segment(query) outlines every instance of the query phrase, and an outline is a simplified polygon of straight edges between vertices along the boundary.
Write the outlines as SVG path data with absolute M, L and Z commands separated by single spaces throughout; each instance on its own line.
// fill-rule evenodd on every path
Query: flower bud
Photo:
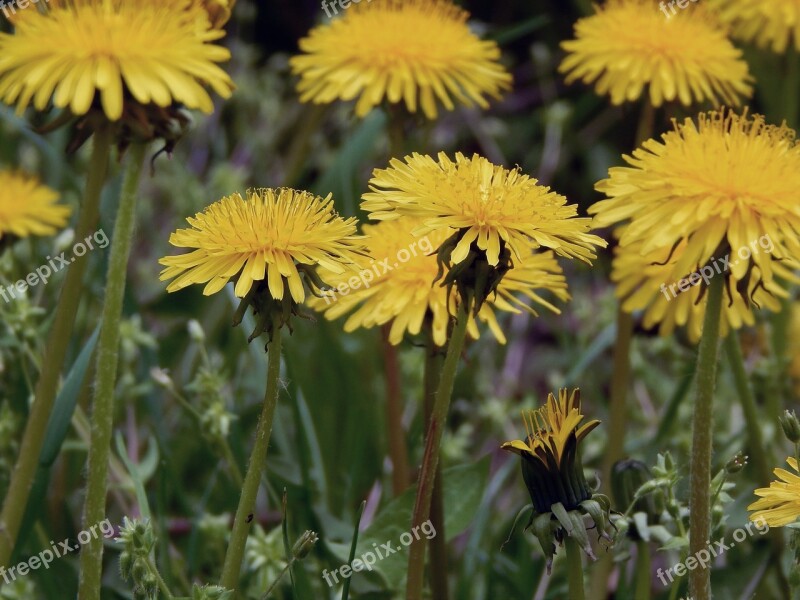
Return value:
M 778 419 L 785 435 L 792 443 L 796 444 L 800 443 L 800 423 L 794 411 L 785 410 L 783 415 Z

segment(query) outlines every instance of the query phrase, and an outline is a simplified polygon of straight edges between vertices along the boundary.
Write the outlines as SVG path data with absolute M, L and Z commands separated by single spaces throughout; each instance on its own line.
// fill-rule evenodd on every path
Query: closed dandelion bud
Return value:
M 625 459 L 616 462 L 613 466 L 611 474 L 611 485 L 613 498 L 619 510 L 624 512 L 635 500 L 636 492 L 646 483 L 652 479 L 652 475 L 646 464 L 641 461 L 630 459 Z
M 794 411 L 785 410 L 783 415 L 778 419 L 785 435 L 789 441 L 795 444 L 800 443 L 800 423 Z
M 579 455 L 579 443 L 600 423 L 596 419 L 581 425 L 584 417 L 581 413 L 580 391 L 561 389 L 557 397 L 550 393 L 545 407 L 523 414 L 527 435 L 525 440 L 513 440 L 502 445 L 502 449 L 518 454 L 522 459 L 523 478 L 533 501 L 534 513 L 531 523 L 548 561 L 548 569 L 554 550 L 554 542 L 562 542 L 565 535 L 574 538 L 590 558 L 594 559 L 584 519 L 585 514 L 591 518 L 599 535 L 610 540 L 610 502 L 601 494 L 593 494 L 587 485 Z
M 292 549 L 292 553 L 295 558 L 299 560 L 304 559 L 312 550 L 318 541 L 318 536 L 314 531 L 307 530 L 297 541 Z

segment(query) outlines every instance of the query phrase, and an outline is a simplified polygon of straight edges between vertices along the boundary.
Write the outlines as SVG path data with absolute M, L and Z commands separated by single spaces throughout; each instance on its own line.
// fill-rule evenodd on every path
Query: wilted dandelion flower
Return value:
M 560 542 L 567 531 L 571 531 L 589 556 L 593 556 L 582 516 L 588 513 L 594 522 L 600 535 L 606 536 L 610 523 L 608 516 L 609 504 L 607 497 L 597 494 L 593 495 L 586 482 L 579 454 L 579 445 L 586 436 L 601 423 L 597 420 L 583 421 L 579 390 L 560 389 L 557 397 L 550 393 L 544 407 L 523 414 L 526 432 L 525 439 L 506 442 L 500 448 L 521 456 L 523 477 L 532 499 L 534 514 L 531 519 L 535 533 L 550 561 L 555 551 L 554 540 Z
M 761 48 L 768 48 L 775 52 L 784 53 L 792 42 L 796 51 L 800 49 L 800 4 L 795 0 L 771 0 L 767 2 L 760 0 L 709 0 L 709 5 L 718 12 L 721 19 L 731 25 L 734 37 L 755 44 Z
M 419 105 L 427 118 L 437 117 L 437 103 L 452 111 L 456 101 L 467 106 L 477 105 L 483 108 L 489 106 L 486 97 L 500 98 L 501 92 L 511 87 L 511 76 L 499 62 L 500 52 L 496 42 L 480 40 L 467 26 L 468 13 L 447 0 L 371 0 L 353 5 L 339 18 L 315 28 L 300 43 L 301 54 L 290 59 L 292 70 L 301 77 L 298 85 L 301 101 L 325 104 L 339 100 L 348 101 L 357 98 L 356 114 L 362 117 L 385 100 L 393 104 L 403 103 L 413 114 Z
M 748 511 L 754 511 L 750 516 L 751 521 L 763 520 L 771 527 L 781 527 L 795 522 L 800 516 L 800 472 L 796 458 L 790 457 L 786 459 L 793 472 L 778 467 L 773 471 L 780 481 L 772 481 L 768 488 L 760 488 L 755 490 L 754 494 L 760 498 L 748 506 Z
M 346 331 L 391 324 L 389 342 L 398 345 L 406 333 L 417 336 L 425 326 L 431 328 L 433 342 L 440 347 L 446 345 L 451 314 L 455 312 L 453 296 L 436 282 L 439 271 L 435 249 L 448 238 L 445 231 L 434 231 L 423 237 L 414 237 L 411 232 L 421 224 L 420 220 L 407 217 L 363 226 L 364 240 L 369 256 L 359 259 L 359 274 L 346 273 L 337 274 L 321 271 L 320 276 L 334 288 L 320 299 L 312 299 L 311 305 L 331 319 L 350 314 L 344 326 Z M 505 336 L 496 318 L 495 309 L 516 313 L 523 310 L 536 315 L 535 304 L 556 312 L 561 312 L 547 297 L 563 301 L 569 298 L 566 281 L 553 253 L 531 253 L 510 270 L 478 313 L 477 320 L 486 322 L 500 343 L 505 343 Z M 467 329 L 472 338 L 479 338 L 479 331 L 476 319 L 471 317 Z
M 596 189 L 609 197 L 590 208 L 598 227 L 620 224 L 619 246 L 612 273 L 624 311 L 644 310 L 644 324 L 649 327 L 660 324 L 662 333 L 669 334 L 678 326 L 687 325 L 692 340 L 701 337 L 707 285 L 715 277 L 726 278 L 727 300 L 723 308 L 723 331 L 753 322 L 752 305 L 779 311 L 778 298 L 787 294 L 777 279 L 796 280 L 792 272 L 800 257 L 800 152 L 791 129 L 766 125 L 762 117 L 718 111 L 700 115 L 696 122 L 688 119 L 658 140 L 649 140 L 632 155 L 623 157 L 629 166 L 610 169 L 609 178 L 597 184 Z
M 609 95 L 613 104 L 636 101 L 647 91 L 651 104 L 657 107 L 666 102 L 678 100 L 684 105 L 709 101 L 738 105 L 740 96 L 748 97 L 752 94 L 751 77 L 741 52 L 729 40 L 722 25 L 701 6 L 693 6 L 690 15 L 667 19 L 652 0 L 610 0 L 597 8 L 596 14 L 579 20 L 575 27 L 575 39 L 561 43 L 568 54 L 559 68 L 569 83 L 578 80 L 594 85 L 598 95 Z
M 8 236 L 20 238 L 36 235 L 51 235 L 66 224 L 71 211 L 67 206 L 56 203 L 59 196 L 55 191 L 42 184 L 34 177 L 21 173 L 4 170 L 0 172 L 0 243 Z
M 356 218 L 344 219 L 335 212 L 331 195 L 323 199 L 308 192 L 283 188 L 249 190 L 244 199 L 238 192 L 223 198 L 188 220 L 191 227 L 171 234 L 170 243 L 177 247 L 195 249 L 187 254 L 162 258 L 159 262 L 166 267 L 161 274 L 161 280 L 174 279 L 167 289 L 174 292 L 193 284 L 205 284 L 204 294 L 209 295 L 221 290 L 232 278 L 236 278 L 235 295 L 244 298 L 257 282 L 266 281 L 271 298 L 282 301 L 286 287 L 294 302 L 299 303 L 305 299 L 304 281 L 300 273 L 306 275 L 306 283 L 315 284 L 314 268 L 318 265 L 338 274 L 352 267 L 362 247 L 360 239 L 356 234 Z
M 50 105 L 69 110 L 73 116 L 82 116 L 96 108 L 112 121 L 119 121 L 127 110 L 150 106 L 165 109 L 177 104 L 211 113 L 213 106 L 207 87 L 226 99 L 231 95 L 234 84 L 218 64 L 231 58 L 228 50 L 212 43 L 224 35 L 221 30 L 198 26 L 198 10 L 203 10 L 203 5 L 187 0 L 157 3 L 150 0 L 87 0 L 59 4 L 43 12 L 29 10 L 16 21 L 14 34 L 0 34 L 0 100 L 15 106 L 20 113 L 31 104 L 40 112 Z

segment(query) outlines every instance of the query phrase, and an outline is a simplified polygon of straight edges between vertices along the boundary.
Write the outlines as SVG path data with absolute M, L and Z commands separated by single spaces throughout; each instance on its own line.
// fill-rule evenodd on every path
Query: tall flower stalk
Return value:
M 15 546 L 30 493 L 36 473 L 48 423 L 57 392 L 61 372 L 74 327 L 76 308 L 80 303 L 88 257 L 79 257 L 69 266 L 56 308 L 53 324 L 47 339 L 42 366 L 35 392 L 35 396 L 23 434 L 20 449 L 0 515 L 0 566 L 9 564 Z M 86 180 L 85 190 L 75 237 L 82 239 L 91 234 L 97 226 L 101 193 L 107 176 L 112 136 L 111 128 L 105 127 L 96 132 Z
M 108 468 L 113 427 L 114 405 L 120 338 L 120 328 L 128 267 L 136 221 L 137 191 L 143 165 L 146 145 L 140 144 L 133 147 L 128 158 L 128 168 L 124 181 L 112 239 L 97 351 L 97 360 L 91 418 L 92 425 L 88 461 L 88 475 L 83 515 L 83 526 L 87 529 L 105 519 L 108 482 Z M 92 539 L 82 550 L 80 556 L 81 567 L 78 594 L 78 600 L 100 600 L 103 551 L 103 539 L 98 537 Z
M 289 325 L 308 292 L 319 296 L 329 285 L 318 272 L 322 265 L 331 273 L 341 274 L 356 271 L 355 263 L 364 253 L 360 236 L 356 235 L 356 219 L 343 219 L 334 210 L 332 197 L 322 198 L 304 191 L 282 188 L 249 190 L 244 198 L 237 193 L 223 198 L 188 220 L 190 228 L 174 232 L 169 240 L 173 245 L 192 249 L 190 253 L 162 258 L 162 280 L 172 280 L 167 289 L 172 293 L 194 284 L 205 284 L 204 294 L 208 295 L 218 292 L 230 281 L 235 281 L 234 292 L 242 301 L 234 316 L 234 325 L 240 325 L 246 311 L 251 307 L 256 318 L 256 327 L 248 341 L 252 341 L 263 335 L 267 337 L 268 364 L 266 393 L 221 575 L 221 586 L 237 593 L 247 539 L 251 526 L 261 480 L 266 468 L 267 453 L 278 398 L 282 328 Z

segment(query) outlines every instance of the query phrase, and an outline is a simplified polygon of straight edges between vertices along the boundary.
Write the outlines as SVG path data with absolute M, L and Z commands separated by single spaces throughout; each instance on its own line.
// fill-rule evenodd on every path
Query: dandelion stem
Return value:
M 706 547 L 710 535 L 711 517 L 710 494 L 713 417 L 713 397 L 715 386 L 719 345 L 720 321 L 725 284 L 725 277 L 716 277 L 709 283 L 702 336 L 698 351 L 697 374 L 697 391 L 694 408 L 692 449 L 690 471 L 690 555 L 694 555 Z M 689 572 L 690 595 L 697 600 L 709 600 L 711 596 L 710 573 L 709 569 L 696 569 Z
M 637 547 L 637 559 L 635 575 L 635 600 L 650 600 L 651 596 L 651 557 L 649 545 L 645 540 L 639 540 L 636 545 Z
M 137 191 L 145 155 L 146 145 L 137 143 L 131 150 L 122 189 L 110 250 L 107 279 L 97 350 L 93 405 L 91 419 L 92 424 L 88 457 L 88 476 L 84 504 L 83 523 L 84 531 L 105 519 L 108 474 L 114 411 L 114 396 L 117 374 L 120 337 L 120 326 L 126 282 L 127 269 L 133 238 L 135 223 Z M 82 548 L 80 555 L 80 579 L 77 600 L 99 600 L 101 593 L 103 538 L 94 538 Z
M 458 364 L 465 342 L 469 317 L 467 308 L 462 301 L 459 307 L 438 386 L 429 424 L 427 430 L 425 446 L 412 521 L 412 527 L 420 526 L 429 519 L 442 437 L 449 409 Z M 407 600 L 421 600 L 424 581 L 425 545 L 424 540 L 418 540 L 410 545 L 407 581 Z
M 390 326 L 385 324 L 382 328 L 381 344 L 386 378 L 386 420 L 389 451 L 392 467 L 393 492 L 396 497 L 408 488 L 410 478 L 410 472 L 405 433 L 402 422 L 402 391 L 399 360 L 397 348 L 389 342 L 389 336 Z
M 447 600 L 449 596 L 447 546 L 445 524 L 441 462 L 437 466 L 432 495 L 430 514 L 431 523 L 437 535 L 430 540 L 431 551 L 430 566 L 430 575 L 432 596 L 438 600 Z M 436 396 L 436 392 L 441 376 L 444 359 L 444 352 L 434 343 L 431 323 L 427 333 L 425 368 L 424 377 L 424 409 L 426 426 L 430 423 Z
M 83 280 L 88 261 L 87 257 L 76 257 L 75 262 L 69 266 L 59 298 L 52 327 L 45 346 L 45 353 L 33 402 L 23 435 L 16 464 L 13 471 L 0 516 L 0 566 L 9 566 L 36 473 L 49 419 L 56 394 L 61 370 L 73 331 L 75 318 L 83 289 Z M 94 134 L 93 149 L 87 176 L 84 198 L 76 231 L 76 238 L 80 240 L 91 234 L 97 225 L 101 193 L 107 177 L 112 132 L 106 128 L 102 128 Z
M 256 438 L 244 482 L 223 567 L 220 585 L 226 589 L 236 591 L 239 585 L 239 577 L 248 535 L 262 475 L 266 467 L 267 454 L 278 397 L 278 386 L 280 370 L 282 338 L 280 317 L 276 317 L 272 330 L 272 338 L 268 347 L 268 363 L 266 392 L 262 411 L 257 428 Z
M 573 537 L 566 535 L 564 541 L 566 552 L 568 587 L 568 596 L 570 600 L 585 600 L 584 583 L 583 578 L 584 576 L 581 553 L 581 547 Z

